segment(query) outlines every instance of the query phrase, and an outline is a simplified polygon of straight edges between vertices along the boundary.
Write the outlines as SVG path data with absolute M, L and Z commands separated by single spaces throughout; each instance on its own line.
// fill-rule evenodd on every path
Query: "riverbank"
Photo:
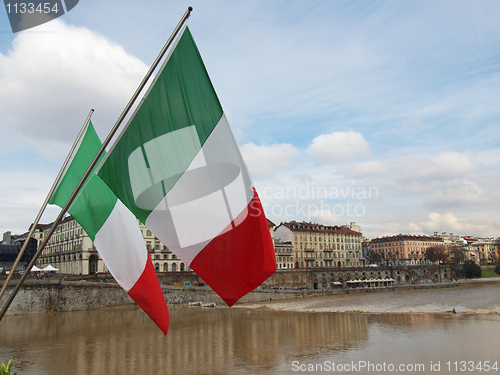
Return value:
M 420 288 L 416 289 L 400 288 L 390 291 L 393 293 L 355 293 L 343 295 L 327 295 L 310 298 L 248 303 L 241 306 L 247 309 L 261 309 L 279 311 L 322 312 L 345 313 L 398 314 L 448 314 L 455 315 L 459 314 L 478 315 L 500 315 L 500 291 L 499 284 L 495 282 L 474 283 L 459 283 L 450 288 Z
M 63 312 L 68 311 L 91 310 L 121 306 L 133 305 L 134 301 L 114 282 L 96 281 L 72 280 L 53 278 L 39 280 L 28 278 L 8 310 L 7 315 L 42 313 L 53 311 Z M 329 296 L 334 295 L 388 292 L 402 290 L 440 289 L 453 288 L 464 285 L 500 284 L 500 278 L 479 278 L 481 279 L 460 280 L 449 282 L 403 285 L 369 288 L 306 289 L 280 288 L 276 289 L 260 287 L 243 297 L 236 305 L 244 305 L 250 303 L 283 300 L 291 300 L 300 298 Z M 221 298 L 208 286 L 174 285 L 161 285 L 168 305 L 181 304 L 188 304 L 226 306 Z M 6 295 L 13 289 L 9 286 Z M 8 298 L 4 297 L 3 301 Z

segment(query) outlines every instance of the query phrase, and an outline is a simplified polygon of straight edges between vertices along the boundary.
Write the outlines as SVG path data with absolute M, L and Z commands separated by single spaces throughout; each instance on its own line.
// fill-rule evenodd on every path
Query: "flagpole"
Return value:
M 193 8 L 189 6 L 171 35 L 160 52 L 127 105 L 113 127 L 82 178 L 58 216 L 54 222 L 51 228 L 29 264 L 27 269 L 31 269 L 40 255 L 59 224 L 78 194 L 97 164 L 111 140 L 115 134 L 144 87 L 163 57 L 167 50 L 186 21 L 188 19 Z M 27 277 L 28 273 L 26 271 L 10 295 L 9 298 L 0 312 L 0 322 Z
M 49 201 L 57 186 L 61 178 L 66 167 L 70 160 L 77 145 L 88 126 L 91 117 L 95 109 L 91 109 L 65 160 L 55 180 L 44 201 L 34 222 L 33 223 L 21 249 L 13 265 L 9 274 L 0 291 L 0 301 L 4 294 L 8 284 L 12 277 L 26 249 L 29 242 L 32 237 L 35 230 L 47 206 Z M 31 267 L 30 269 L 25 270 L 25 272 L 30 272 Z

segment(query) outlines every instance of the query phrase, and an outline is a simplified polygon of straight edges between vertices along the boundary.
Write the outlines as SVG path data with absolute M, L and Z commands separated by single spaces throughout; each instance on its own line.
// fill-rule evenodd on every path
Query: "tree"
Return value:
M 433 262 L 435 262 L 444 263 L 446 260 L 448 256 L 447 252 L 444 246 L 440 245 L 438 246 L 431 246 L 427 248 L 424 254 L 424 258 Z
M 481 277 L 481 267 L 472 261 L 468 260 L 466 261 L 465 261 L 462 268 L 464 273 L 465 277 L 470 278 L 477 277 Z
M 500 275 L 500 263 L 497 263 L 495 270 L 494 269 L 495 273 L 496 273 Z
M 380 263 L 382 260 L 381 254 L 380 253 L 376 251 L 372 251 L 370 254 L 370 262 L 373 263 Z
M 452 265 L 458 265 L 465 261 L 465 249 L 461 246 L 453 246 L 448 252 L 447 258 L 446 262 Z

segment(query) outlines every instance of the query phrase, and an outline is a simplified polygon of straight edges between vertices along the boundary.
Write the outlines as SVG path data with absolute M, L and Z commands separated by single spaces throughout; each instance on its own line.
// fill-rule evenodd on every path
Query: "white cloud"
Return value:
M 391 166 L 388 164 L 380 161 L 370 160 L 371 161 L 362 162 L 344 170 L 344 173 L 349 176 L 354 177 L 381 176 L 385 175 L 391 170 Z
M 91 108 L 96 110 L 94 117 L 96 128 L 103 128 L 109 131 L 147 69 L 146 65 L 136 58 L 129 55 L 119 46 L 85 28 L 70 26 L 59 20 L 55 20 L 37 28 L 38 33 L 20 32 L 13 42 L 12 48 L 6 55 L 0 54 L 0 134 L 17 134 L 28 145 L 31 150 L 44 155 L 54 151 L 54 146 L 61 143 L 71 144 Z M 47 141 L 54 143 L 47 147 Z
M 337 225 L 342 222 L 342 219 L 336 216 L 332 210 L 328 209 L 321 209 L 314 205 L 310 205 L 307 210 L 307 216 L 305 219 L 306 221 L 324 224 L 329 225 Z
M 462 176 L 472 171 L 477 170 L 480 166 L 472 161 L 471 159 L 464 155 L 457 152 L 447 152 L 437 156 L 434 161 L 434 166 L 430 166 L 427 172 L 430 175 L 439 175 L 447 177 L 451 177 Z
M 461 219 L 454 214 L 450 212 L 442 214 L 436 212 L 432 212 L 427 215 L 427 219 L 418 223 L 412 223 L 416 228 L 420 228 L 427 233 L 433 233 L 434 231 L 441 232 L 451 232 L 463 235 L 470 235 L 488 233 L 492 223 L 480 222 L 475 221 L 469 218 L 465 219 Z
M 138 59 L 126 53 L 123 48 L 105 38 L 83 27 L 69 26 L 60 20 L 54 20 L 38 27 L 35 32 L 29 31 L 17 33 L 9 52 L 0 53 L 0 174 L 5 177 L 0 184 L 0 212 L 5 213 L 0 219 L 0 228 L 18 233 L 27 230 L 39 209 L 61 164 L 91 108 L 96 109 L 92 120 L 102 140 L 106 136 L 147 70 L 147 66 Z M 46 223 L 54 218 L 43 215 Z
M 46 165 L 32 165 L 30 169 L 17 170 L 5 169 L 9 166 L 0 165 L 0 173 L 8 177 L 3 179 L 0 183 L 0 212 L 4 213 L 0 217 L 0 235 L 4 232 L 10 230 L 17 234 L 21 234 L 29 229 L 29 225 L 32 223 L 40 209 L 42 203 L 45 199 L 54 180 L 57 172 L 53 173 Z M 50 222 L 56 217 L 60 210 L 54 206 L 50 205 L 46 209 L 43 216 L 42 222 Z
M 458 219 L 454 214 L 450 213 L 441 214 L 434 212 L 432 212 L 427 215 L 428 220 L 420 223 L 421 226 L 427 230 L 432 230 L 438 228 L 440 228 L 442 232 L 443 230 L 455 232 L 460 232 L 464 227 L 459 223 Z
M 307 150 L 308 153 L 313 160 L 321 164 L 339 163 L 348 159 L 357 159 L 366 155 L 370 152 L 370 148 L 367 142 L 361 133 L 352 131 L 341 131 L 328 134 L 323 134 L 314 138 L 312 143 Z
M 452 206 L 456 207 L 459 206 L 484 204 L 492 202 L 498 201 L 498 193 L 494 194 L 486 189 L 478 183 L 469 181 L 451 181 L 441 188 L 437 190 L 430 196 L 426 199 L 426 203 L 433 206 Z
M 404 168 L 403 175 L 406 177 L 412 179 L 419 179 L 423 178 L 440 180 L 461 177 L 471 172 L 479 169 L 480 165 L 474 162 L 468 157 L 458 152 L 445 152 L 433 158 L 426 158 L 414 156 L 399 158 L 398 163 Z
M 259 146 L 252 143 L 247 143 L 241 147 L 242 154 L 251 174 L 268 176 L 276 172 L 293 165 L 300 153 L 299 149 L 290 144 L 276 144 L 268 146 L 264 145 Z

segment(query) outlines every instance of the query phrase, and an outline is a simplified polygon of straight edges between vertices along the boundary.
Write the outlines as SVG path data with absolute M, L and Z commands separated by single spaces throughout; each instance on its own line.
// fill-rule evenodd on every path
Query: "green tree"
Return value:
M 464 262 L 463 267 L 462 266 L 464 276 L 468 278 L 479 277 L 481 277 L 481 267 L 474 262 L 469 260 L 468 260 Z
M 500 263 L 497 263 L 496 267 L 494 271 L 498 274 L 500 275 Z

